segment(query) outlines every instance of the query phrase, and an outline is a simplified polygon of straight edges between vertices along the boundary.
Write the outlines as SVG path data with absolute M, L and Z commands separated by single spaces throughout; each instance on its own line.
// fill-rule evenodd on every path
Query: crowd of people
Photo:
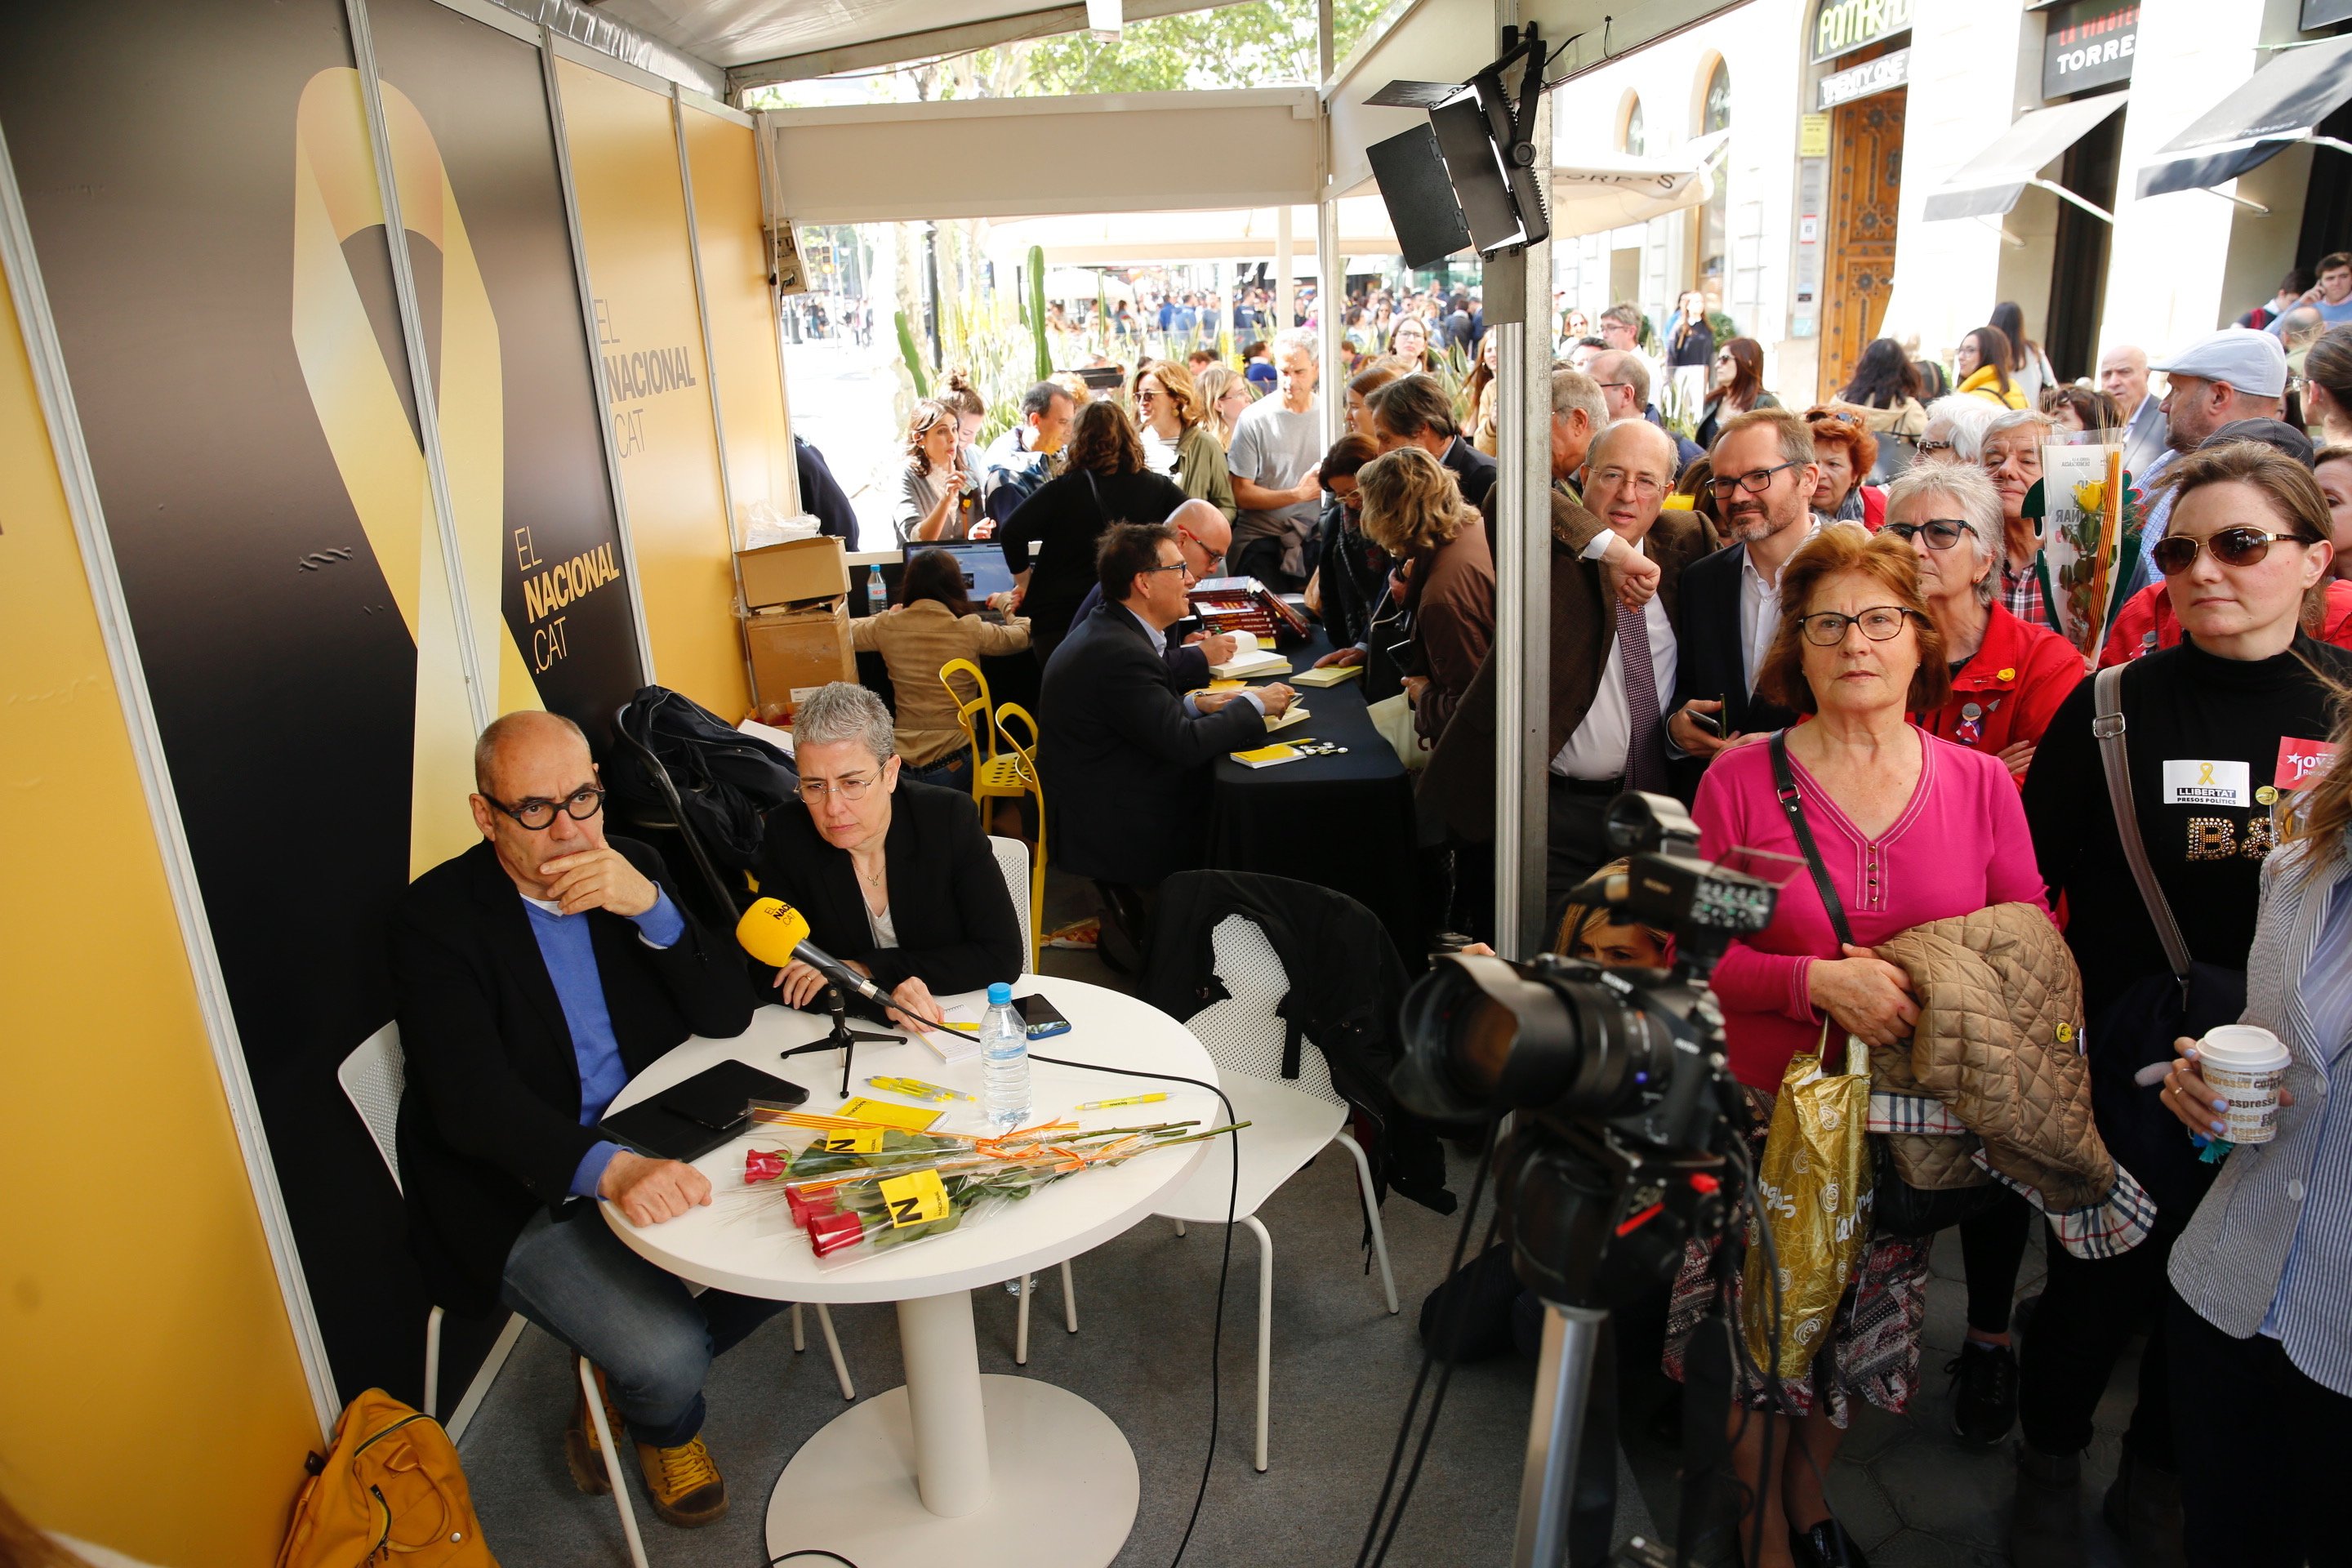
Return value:
M 2064 1034 L 2026 1039 L 2005 993 L 1980 996 L 1981 1035 L 2049 1075 L 2089 1043 L 2086 1115 L 1971 1083 L 1948 1109 L 1994 1151 L 2039 1138 L 2040 1181 L 1985 1181 L 1928 1228 L 1873 1230 L 1821 1335 L 1788 1376 L 1740 1361 L 1730 1437 L 1743 1559 L 1761 1568 L 1864 1563 L 1822 1485 L 1858 1407 L 1904 1411 L 1919 1394 L 1931 1239 L 1955 1227 L 1968 1285 L 1964 1345 L 1946 1370 L 1956 1435 L 1987 1447 L 2019 1435 L 2011 1559 L 2022 1568 L 2083 1564 L 2082 1472 L 2095 1409 L 2132 1335 L 2148 1329 L 2122 1464 L 2105 1510 L 2136 1562 L 2229 1565 L 2340 1561 L 2322 1480 L 2352 1458 L 2352 1127 L 2326 1089 L 2352 1030 L 2352 774 L 2327 761 L 2352 733 L 2352 258 L 2333 255 L 2250 319 L 2158 355 L 2111 345 L 2093 386 L 2065 384 L 2007 305 L 1961 339 L 1948 376 L 1890 339 L 1870 342 L 1836 395 L 1800 412 L 1765 389 L 1760 346 L 1717 329 L 1690 295 L 1661 334 L 1616 307 L 1549 373 L 1549 536 L 1545 927 L 1601 963 L 1664 961 L 1665 934 L 1609 924 L 1579 894 L 1612 858 L 1602 812 L 1627 787 L 1688 802 L 1707 858 L 1760 849 L 1798 864 L 1765 931 L 1730 944 L 1712 979 L 1759 1163 L 1783 1093 L 1843 1037 L 1874 1053 L 1927 1049 L 1928 989 L 1904 959 L 1923 930 L 1968 927 L 2082 1004 Z M 759 871 L 908 1016 L 1020 968 L 1020 924 L 967 801 L 971 755 L 943 665 L 1028 653 L 1038 664 L 1036 762 L 1050 812 L 1052 863 L 1103 890 L 1106 949 L 1145 950 L 1164 880 L 1203 861 L 1209 771 L 1289 710 L 1292 687 L 1213 682 L 1234 639 L 1188 629 L 1200 581 L 1234 574 L 1300 598 L 1368 690 L 1402 696 L 1423 832 L 1413 867 L 1433 944 L 1491 942 L 1498 628 L 1493 540 L 1501 516 L 1484 323 L 1468 296 L 1358 306 L 1365 353 L 1327 389 L 1313 331 L 1290 326 L 1231 362 L 1140 358 L 1112 389 L 1062 376 L 1029 387 L 1009 429 L 976 450 L 987 410 L 961 376 L 914 410 L 897 518 L 904 542 L 993 541 L 1016 587 L 981 606 L 947 552 L 913 550 L 894 605 L 855 625 L 890 667 L 897 708 L 848 683 L 809 694 L 795 717 L 800 801 L 768 822 Z M 593 1194 L 652 1222 L 709 1198 L 691 1168 L 642 1158 L 596 1136 L 595 1116 L 631 1073 L 685 1035 L 739 1033 L 759 987 L 787 1005 L 812 1004 L 823 982 L 799 964 L 746 978 L 671 889 L 653 850 L 603 836 L 603 794 L 578 731 L 546 714 L 514 714 L 484 732 L 473 807 L 485 844 L 417 881 L 398 926 L 394 965 L 421 1112 L 403 1128 L 410 1206 L 461 1299 L 505 1299 L 597 1363 L 664 1518 L 698 1523 L 724 1501 L 699 1436 L 701 1377 L 773 1304 L 685 1290 L 594 1226 L 550 1226 L 548 1206 Z M 2138 492 L 2113 630 L 2086 645 L 2061 614 L 2036 502 L 2048 444 L 2072 437 L 2121 447 Z M 2243 1013 L 2292 1050 L 2273 1142 L 2230 1149 L 2195 1041 Z M 1679 1376 L 1697 1334 L 1744 1291 L 1738 1232 L 1691 1247 L 1675 1283 L 1644 1306 Z M 1671 427 L 1657 396 L 1679 379 L 1705 391 L 1690 434 Z M 2037 1230 L 2048 1272 L 2026 1319 L 2015 1296 Z M 1441 347 L 1482 370 L 1455 382 L 1430 368 Z M 568 1440 L 589 1484 L 584 1397 Z M 1325 446 L 1323 398 L 1339 400 L 1345 434 Z

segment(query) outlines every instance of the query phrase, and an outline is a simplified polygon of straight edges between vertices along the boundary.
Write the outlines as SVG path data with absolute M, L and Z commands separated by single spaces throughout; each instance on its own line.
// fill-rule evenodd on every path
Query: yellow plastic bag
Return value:
M 1776 1298 L 1758 1226 L 1769 1229 L 1778 1276 L 1779 1376 L 1801 1378 L 1826 1337 L 1872 1228 L 1873 1171 L 1866 1130 L 1871 1079 L 1866 1049 L 1849 1034 L 1844 1073 L 1824 1071 L 1829 1030 L 1825 1025 L 1820 1054 L 1791 1058 L 1775 1104 L 1750 1211 L 1740 1314 L 1748 1348 L 1759 1369 L 1772 1370 Z

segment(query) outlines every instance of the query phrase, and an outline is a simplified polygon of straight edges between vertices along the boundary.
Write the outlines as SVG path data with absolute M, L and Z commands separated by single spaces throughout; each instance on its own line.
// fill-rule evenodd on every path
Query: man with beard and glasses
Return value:
M 1755 684 L 1779 619 L 1780 580 L 1785 563 L 1822 525 L 1810 505 L 1820 476 L 1813 442 L 1804 420 L 1790 411 L 1772 407 L 1738 415 L 1726 424 L 1710 454 L 1713 493 L 1730 542 L 1727 547 L 1690 565 L 1683 574 L 1675 643 L 1682 651 L 1666 734 L 1673 749 L 1700 764 L 1685 770 L 1685 795 L 1695 789 L 1705 763 L 1725 748 L 1760 738 L 1794 721 L 1794 713 L 1755 694 Z

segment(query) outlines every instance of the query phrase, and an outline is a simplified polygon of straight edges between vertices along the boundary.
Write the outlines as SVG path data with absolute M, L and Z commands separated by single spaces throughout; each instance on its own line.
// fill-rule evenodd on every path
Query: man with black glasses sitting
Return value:
M 581 730 L 559 715 L 529 710 L 500 717 L 478 740 L 471 811 L 483 842 L 417 878 L 394 910 L 391 959 L 407 1077 L 398 1138 L 411 1239 L 435 1301 L 478 1314 L 503 1301 L 596 1363 L 615 1432 L 625 1417 L 655 1511 L 675 1526 L 705 1525 L 726 1511 L 725 1486 L 699 1436 L 707 1367 L 782 1304 L 711 1290 L 696 1299 L 682 1282 L 625 1247 L 591 1204 L 610 1201 L 639 1226 L 665 1221 L 710 1201 L 710 1184 L 689 1164 L 636 1154 L 599 1134 L 598 1120 L 628 1080 L 688 1036 L 731 1037 L 748 1027 L 754 1001 L 741 958 L 723 934 L 705 931 L 669 889 L 661 856 L 646 844 L 605 837 L 599 777 Z M 609 1483 L 583 1394 L 565 1433 L 566 1462 L 583 1491 L 604 1492 Z

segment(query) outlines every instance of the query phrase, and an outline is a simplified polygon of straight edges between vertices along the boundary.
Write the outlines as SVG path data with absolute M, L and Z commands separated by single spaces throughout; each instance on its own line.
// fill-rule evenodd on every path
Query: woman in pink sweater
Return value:
M 1793 783 L 1855 945 L 1842 945 L 1810 873 L 1801 869 L 1782 886 L 1772 923 L 1754 940 L 1732 943 L 1713 974 L 1734 1074 L 1748 1089 L 1764 1127 L 1790 1057 L 1820 1048 L 1825 1021 L 1833 1053 L 1848 1032 L 1873 1045 L 1907 1038 L 1919 1015 L 1904 971 L 1874 956 L 1870 945 L 1916 925 L 2009 901 L 2042 901 L 2043 890 L 2018 793 L 1999 759 L 1932 738 L 1906 721 L 1906 712 L 1940 708 L 1949 682 L 1943 647 L 1920 595 L 1913 553 L 1899 541 L 1834 524 L 1793 556 L 1782 577 L 1782 618 L 1759 681 L 1761 694 L 1813 717 L 1784 733 Z M 1802 1378 L 1783 1380 L 1776 1397 L 1752 1374 L 1741 1389 L 1748 1412 L 1735 1414 L 1735 1459 L 1746 1496 L 1762 1508 L 1761 1551 L 1749 1568 L 1861 1560 L 1821 1494 L 1854 1399 L 1899 1412 L 1916 1383 L 1927 1244 L 1882 1235 L 1871 1238 L 1826 1343 Z M 1704 778 L 1694 806 L 1704 857 L 1719 858 L 1741 848 L 1774 851 L 1801 865 L 1804 858 L 1777 790 L 1769 739 L 1721 752 Z M 1678 1374 L 1682 1349 L 1716 1289 L 1710 1259 L 1695 1247 L 1675 1289 L 1667 1359 Z M 1772 1475 L 1761 1473 L 1771 1407 L 1802 1414 L 1771 1438 Z M 1760 1523 L 1750 1511 L 1740 1525 L 1743 1552 Z M 1811 1457 L 1784 1463 L 1792 1440 Z

